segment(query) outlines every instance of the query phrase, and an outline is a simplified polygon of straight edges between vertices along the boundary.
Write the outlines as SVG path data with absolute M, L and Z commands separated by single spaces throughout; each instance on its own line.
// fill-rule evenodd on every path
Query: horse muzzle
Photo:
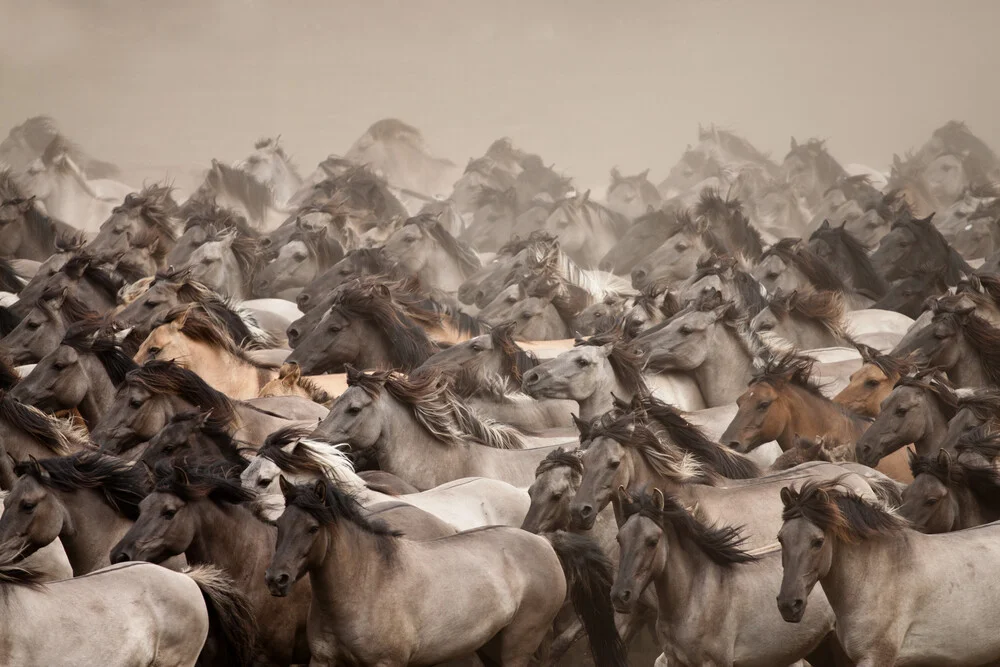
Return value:
M 785 621 L 791 623 L 799 623 L 803 618 L 806 607 L 806 603 L 805 599 L 797 597 L 788 599 L 780 594 L 777 598 L 777 604 L 779 612 Z
M 611 596 L 612 604 L 616 612 L 624 614 L 631 614 L 634 610 L 639 596 L 634 594 L 631 588 L 614 586 L 611 591 Z
M 288 595 L 293 582 L 291 576 L 286 573 L 273 572 L 269 569 L 265 574 L 265 582 L 271 595 L 275 597 L 285 597 Z

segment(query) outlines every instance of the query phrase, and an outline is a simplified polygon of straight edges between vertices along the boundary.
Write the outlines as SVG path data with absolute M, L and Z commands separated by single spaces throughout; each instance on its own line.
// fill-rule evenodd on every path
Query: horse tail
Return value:
M 616 628 L 610 592 L 614 577 L 612 565 L 597 543 L 590 537 L 560 531 L 546 535 L 559 559 L 565 575 L 570 599 L 587 633 L 592 654 L 596 667 L 628 667 L 626 648 Z
M 209 635 L 202 653 L 211 652 L 211 663 L 228 667 L 248 667 L 253 663 L 257 650 L 257 624 L 249 598 L 237 589 L 229 576 L 221 569 L 210 566 L 198 566 L 185 573 L 199 586 L 205 600 L 209 617 Z

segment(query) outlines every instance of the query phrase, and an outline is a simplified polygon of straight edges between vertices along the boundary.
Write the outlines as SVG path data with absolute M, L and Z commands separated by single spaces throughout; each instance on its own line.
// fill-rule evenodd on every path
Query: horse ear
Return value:
M 617 493 L 620 501 L 623 505 L 629 503 L 631 499 L 626 489 L 623 485 L 619 485 L 617 489 Z
M 280 491 L 284 497 L 287 497 L 291 492 L 293 488 L 293 485 L 287 481 L 284 475 L 279 475 L 279 487 Z
M 794 500 L 793 493 L 791 487 L 783 487 L 780 491 L 779 495 L 784 507 L 787 508 L 793 504 Z
M 790 149 L 791 151 L 795 151 L 798 147 L 797 141 L 796 140 L 794 136 L 792 136 L 790 142 Z
M 623 179 L 617 167 L 613 167 L 610 173 L 613 184 Z
M 193 308 L 189 307 L 183 310 L 171 323 L 172 328 L 178 331 L 182 330 L 190 313 Z
M 584 192 L 584 193 L 582 197 L 582 202 L 588 202 L 590 197 L 591 192 L 590 188 Z
M 140 464 L 147 479 L 147 480 L 151 487 L 154 485 L 156 480 L 154 471 L 147 461 L 143 460 L 140 460 Z
M 589 423 L 586 421 L 581 419 L 575 414 L 570 414 L 582 440 L 583 439 L 589 436 Z
M 156 236 L 158 237 L 154 237 L 147 247 L 147 253 L 151 254 L 155 253 L 158 249 L 160 241 L 160 237 Z
M 363 371 L 356 368 L 350 364 L 344 364 L 347 382 L 347 384 L 350 386 L 355 384 L 364 377 Z
M 939 465 L 943 466 L 946 470 L 950 469 L 951 464 L 952 460 L 949 451 L 943 448 L 938 451 L 937 461 Z
M 648 168 L 638 174 L 640 180 L 647 180 L 650 169 Z
M 662 511 L 665 506 L 665 500 L 663 492 L 658 488 L 654 488 L 652 494 L 653 502 L 656 509 Z
M 314 492 L 319 499 L 324 502 L 326 501 L 327 491 L 327 486 L 325 480 L 317 480 L 313 488 Z
M 600 347 L 600 351 L 603 356 L 608 357 L 610 356 L 612 352 L 614 347 L 614 343 L 606 343 Z
M 828 230 L 831 228 L 830 223 L 828 219 L 824 219 L 819 228 L 821 230 Z
M 210 409 L 207 411 L 199 414 L 196 422 L 198 428 L 203 428 L 210 418 L 214 410 Z
M 33 472 L 33 474 L 37 475 L 39 479 L 44 480 L 50 480 L 50 475 L 47 470 L 42 467 L 39 462 L 33 455 L 29 455 L 29 459 Z
M 52 298 L 47 300 L 49 306 L 54 308 L 58 310 L 63 305 L 68 294 L 69 288 L 65 286 L 58 294 Z
M 285 363 L 285 370 L 282 379 L 283 383 L 290 386 L 295 386 L 301 378 L 301 368 L 297 362 Z

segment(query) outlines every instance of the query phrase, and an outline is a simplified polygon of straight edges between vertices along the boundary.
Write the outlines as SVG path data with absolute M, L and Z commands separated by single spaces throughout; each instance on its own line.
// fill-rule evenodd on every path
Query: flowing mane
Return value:
M 702 142 L 712 140 L 723 150 L 741 159 L 756 163 L 764 164 L 774 168 L 774 164 L 771 160 L 769 154 L 762 152 L 751 144 L 748 140 L 731 131 L 719 128 L 713 123 L 707 129 L 699 127 L 698 140 Z
M 619 321 L 616 326 L 609 331 L 597 334 L 587 339 L 576 339 L 573 347 L 601 347 L 607 344 L 612 345 L 608 360 L 617 380 L 624 390 L 631 394 L 645 394 L 649 392 L 643 373 L 645 355 L 641 350 L 626 339 L 623 329 L 623 322 Z
M 972 267 L 955 251 L 937 228 L 932 221 L 934 213 L 926 218 L 919 219 L 908 216 L 903 216 L 896 219 L 891 226 L 891 230 L 904 229 L 908 231 L 913 238 L 915 243 L 924 247 L 928 256 L 933 257 L 937 264 L 930 268 L 945 272 L 947 285 L 956 285 L 966 275 L 974 273 Z
M 326 480 L 320 480 L 314 483 L 306 485 L 288 485 L 283 487 L 286 507 L 296 507 L 306 512 L 321 524 L 326 526 L 335 525 L 342 520 L 348 521 L 364 532 L 376 538 L 377 551 L 385 559 L 391 562 L 396 546 L 395 538 L 401 537 L 402 533 L 388 528 L 383 522 L 368 519 L 363 507 L 353 495 L 340 489 Z
M 178 365 L 172 361 L 151 360 L 129 372 L 119 392 L 126 386 L 140 387 L 155 396 L 176 396 L 192 404 L 201 411 L 211 413 L 206 423 L 211 427 L 218 430 L 227 430 L 237 419 L 234 403 L 228 397 L 211 387 L 195 373 Z
M 908 460 L 911 473 L 914 478 L 922 474 L 929 474 L 950 489 L 968 489 L 979 504 L 995 511 L 1000 509 L 1000 474 L 991 466 L 975 465 L 953 459 L 951 454 L 942 449 L 936 456 L 920 456 L 908 450 Z
M 170 309 L 155 326 L 160 326 L 182 320 L 181 333 L 191 339 L 223 350 L 246 364 L 258 369 L 274 370 L 277 366 L 258 361 L 248 354 L 247 349 L 237 344 L 233 339 L 224 322 L 213 313 L 200 304 L 181 304 Z
M 208 498 L 216 503 L 240 504 L 257 498 L 255 493 L 242 487 L 238 477 L 234 478 L 226 475 L 220 466 L 207 466 L 184 463 L 179 464 L 169 461 L 160 461 L 153 470 L 154 482 L 152 492 L 166 493 L 174 495 L 187 502 Z
M 918 372 L 914 374 L 900 376 L 895 386 L 912 387 L 926 392 L 937 401 L 947 419 L 953 418 L 958 411 L 958 395 L 955 389 L 944 374 L 937 369 L 932 368 Z
M 0 602 L 7 602 L 11 592 L 9 587 L 18 586 L 38 590 L 44 587 L 43 580 L 46 573 L 33 569 L 29 566 L 24 564 L 24 545 L 15 540 L 10 540 L 4 543 L 0 543 Z
M 781 354 L 765 359 L 762 367 L 754 373 L 750 384 L 763 383 L 769 384 L 778 388 L 786 384 L 791 384 L 799 387 L 818 397 L 824 397 L 819 386 L 811 378 L 814 363 L 813 359 L 792 353 Z
M 977 420 L 990 424 L 1000 420 L 1000 388 L 994 387 L 984 387 L 975 389 L 968 393 L 964 393 L 958 396 L 957 410 L 969 409 Z
M 104 332 L 102 322 L 94 320 L 84 320 L 70 325 L 61 343 L 82 354 L 92 354 L 100 361 L 113 385 L 118 386 L 124 381 L 127 373 L 139 367 L 124 351 L 113 335 Z
M 208 172 L 204 182 L 193 197 L 209 202 L 214 203 L 218 194 L 225 193 L 241 202 L 252 219 L 262 222 L 267 216 L 268 209 L 275 205 L 274 194 L 270 186 L 258 180 L 244 170 L 213 160 L 212 167 Z
M 86 430 L 81 427 L 76 427 L 71 423 L 46 414 L 37 408 L 21 403 L 5 392 L 0 392 L 0 421 L 4 421 L 14 428 L 27 434 L 42 444 L 57 456 L 69 455 L 78 449 L 94 449 L 87 436 Z
M 839 480 L 818 482 L 807 481 L 797 490 L 787 486 L 781 490 L 783 506 L 782 521 L 803 518 L 842 542 L 853 543 L 900 531 L 909 526 L 908 522 L 885 508 L 871 503 L 854 493 L 844 489 Z
M 862 362 L 866 364 L 871 364 L 880 370 L 887 378 L 897 377 L 902 377 L 911 373 L 916 369 L 909 357 L 903 358 L 896 356 L 891 353 L 883 353 L 876 349 L 864 344 L 855 342 L 855 346 L 858 350 L 862 358 Z
M 719 256 L 711 254 L 699 259 L 694 276 L 690 279 L 689 283 L 693 284 L 709 276 L 716 276 L 731 283 L 735 292 L 736 301 L 741 305 L 741 309 L 746 313 L 748 318 L 752 318 L 766 308 L 768 304 L 766 292 L 761 284 L 733 257 L 726 255 Z
M 178 210 L 178 217 L 184 221 L 183 231 L 186 232 L 194 227 L 203 227 L 207 229 L 223 230 L 231 228 L 237 229 L 241 235 L 254 237 L 259 236 L 259 232 L 251 227 L 243 216 L 225 207 L 221 207 L 213 201 L 207 201 L 199 199 L 190 199 Z
M 882 297 L 889 288 L 884 279 L 879 275 L 869 257 L 869 248 L 848 232 L 844 226 L 838 226 L 834 227 L 824 223 L 809 237 L 809 241 L 824 241 L 833 248 L 840 247 L 845 251 L 850 260 L 848 268 L 851 273 L 855 291 L 862 291 L 866 290 L 875 296 Z
M 946 321 L 953 324 L 966 341 L 979 357 L 983 370 L 991 385 L 996 386 L 1000 385 L 1000 330 L 995 327 L 988 321 L 973 312 L 964 312 L 961 305 L 955 305 L 948 303 L 946 298 L 935 302 L 933 306 L 935 322 Z
M 798 157 L 806 164 L 815 165 L 820 179 L 827 182 L 834 182 L 848 175 L 846 171 L 832 155 L 827 151 L 824 140 L 812 138 L 801 144 L 796 144 L 793 139 L 792 148 L 786 156 L 785 161 L 794 156 Z
M 359 211 L 370 211 L 377 220 L 386 220 L 396 217 L 407 218 L 408 214 L 405 208 L 390 190 L 386 181 L 366 166 L 355 165 L 340 175 L 326 180 L 316 186 L 317 191 L 329 193 L 335 203 Z
M 742 527 L 722 526 L 710 526 L 697 519 L 675 496 L 655 491 L 652 495 L 644 491 L 640 495 L 628 497 L 623 504 L 623 513 L 625 520 L 636 514 L 649 519 L 666 531 L 672 528 L 680 539 L 688 540 L 713 562 L 724 567 L 736 564 L 755 562 L 760 558 L 741 549 L 748 539 Z M 659 499 L 664 503 L 662 509 L 658 505 Z
M 353 464 L 345 452 L 346 445 L 333 445 L 319 441 L 308 439 L 313 429 L 294 426 L 290 426 L 278 430 L 268 436 L 264 444 L 257 452 L 258 456 L 271 461 L 284 473 L 290 475 L 306 475 L 329 480 L 338 486 L 356 492 L 365 486 L 364 481 L 355 474 Z
M 991 423 L 973 429 L 961 435 L 955 446 L 956 453 L 960 455 L 964 452 L 971 452 L 982 456 L 991 461 L 995 460 L 1000 454 L 1000 432 Z
M 761 470 L 752 459 L 742 456 L 730 449 L 708 439 L 700 428 L 690 423 L 677 409 L 650 394 L 640 394 L 633 399 L 633 403 L 638 410 L 640 415 L 651 420 L 661 427 L 672 443 L 682 450 L 691 453 L 703 464 L 722 476 L 731 479 L 747 479 L 756 478 L 761 475 Z
M 395 301 L 391 288 L 378 280 L 347 282 L 339 288 L 330 306 L 330 311 L 338 311 L 347 318 L 353 320 L 357 319 L 369 321 L 381 332 L 388 344 L 390 361 L 396 369 L 408 370 L 418 367 L 436 351 L 424 329 Z
M 15 467 L 15 472 L 18 476 L 29 475 L 42 486 L 69 493 L 83 489 L 91 489 L 100 492 L 109 506 L 122 516 L 135 521 L 140 515 L 139 503 L 147 496 L 148 488 L 146 476 L 141 468 L 116 457 L 94 452 L 81 452 L 74 455 L 19 462 Z
M 130 216 L 136 215 L 170 241 L 176 241 L 178 235 L 177 222 L 178 206 L 172 197 L 172 188 L 166 185 L 150 184 L 138 193 L 132 193 L 126 196 L 122 204 L 113 209 L 113 213 L 122 213 Z
M 520 347 L 514 337 L 514 323 L 508 322 L 497 325 L 490 330 L 491 341 L 494 349 L 499 351 L 501 356 L 501 365 L 500 372 L 520 385 L 524 372 L 538 365 L 539 361 L 534 352 L 526 351 Z
M 768 307 L 779 320 L 783 320 L 790 316 L 797 315 L 805 319 L 812 320 L 823 327 L 833 335 L 851 342 L 853 338 L 847 329 L 843 292 L 829 291 L 796 291 L 786 294 L 779 290 L 770 297 Z
M 446 377 L 433 368 L 408 378 L 398 373 L 383 371 L 364 373 L 347 366 L 347 380 L 349 386 L 357 386 L 376 399 L 383 390 L 399 402 L 410 409 L 415 419 L 436 439 L 450 446 L 464 446 L 470 439 L 486 446 L 501 449 L 524 449 L 525 445 L 520 433 L 514 428 L 480 416 L 451 390 Z
M 810 249 L 800 238 L 783 238 L 765 250 L 761 256 L 760 262 L 772 256 L 778 257 L 787 265 L 796 269 L 805 276 L 816 290 L 843 292 L 849 291 L 845 283 L 826 261 Z
M 125 285 L 120 276 L 111 273 L 103 268 L 103 261 L 88 253 L 81 251 L 72 256 L 59 271 L 75 280 L 86 280 L 103 293 L 108 300 L 113 303 L 117 300 L 118 291 Z
M 677 482 L 716 485 L 718 477 L 702 465 L 694 454 L 669 446 L 660 440 L 653 431 L 639 421 L 632 415 L 625 415 L 614 419 L 591 421 L 589 435 L 592 442 L 600 438 L 608 438 L 625 447 L 635 450 L 656 474 Z
M 754 259 L 761 257 L 763 250 L 763 241 L 759 232 L 744 214 L 740 200 L 735 198 L 723 198 L 717 190 L 712 188 L 704 188 L 693 211 L 695 218 L 704 221 L 704 232 L 712 238 L 711 246 L 724 251 L 725 247 L 717 232 L 723 231 L 730 244 L 736 248 L 745 256 Z

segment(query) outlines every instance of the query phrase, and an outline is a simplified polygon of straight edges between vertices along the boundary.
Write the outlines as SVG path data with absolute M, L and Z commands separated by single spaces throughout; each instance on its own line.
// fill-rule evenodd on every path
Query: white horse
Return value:
M 279 144 L 280 137 L 272 139 L 262 139 L 256 142 L 254 152 L 244 160 L 236 163 L 234 167 L 245 172 L 259 182 L 267 186 L 273 195 L 275 205 L 286 209 L 293 197 L 303 187 L 303 180 L 285 152 Z
M 26 193 L 36 198 L 44 207 L 46 213 L 50 216 L 63 221 L 87 233 L 96 233 L 115 207 L 121 204 L 126 196 L 136 190 L 130 186 L 110 179 L 88 180 L 80 168 L 72 159 L 66 150 L 59 150 L 54 153 L 50 151 L 30 164 L 26 173 L 21 180 L 21 184 Z
M 351 461 L 342 451 L 343 445 L 333 445 L 301 438 L 279 448 L 281 452 L 323 470 L 325 476 L 342 489 L 351 493 L 365 506 L 389 501 L 407 503 L 436 516 L 461 531 L 484 526 L 499 525 L 520 526 L 530 505 L 527 491 L 498 480 L 478 477 L 454 480 L 423 492 L 398 496 L 393 496 L 369 489 L 365 481 L 355 473 Z M 283 475 L 292 484 L 304 484 L 316 480 L 316 474 L 282 471 L 270 456 L 266 445 L 241 475 L 243 486 L 258 493 L 258 511 L 265 519 L 276 520 L 284 510 L 284 497 L 280 489 L 279 480 Z

